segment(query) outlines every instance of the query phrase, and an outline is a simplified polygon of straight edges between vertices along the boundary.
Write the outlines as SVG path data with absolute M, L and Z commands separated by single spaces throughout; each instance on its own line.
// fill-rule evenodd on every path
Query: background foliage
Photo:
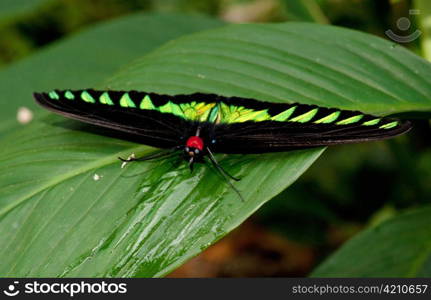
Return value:
M 412 276 L 430 276 L 430 227 L 431 164 L 429 111 L 430 107 L 430 66 L 410 52 L 429 58 L 429 6 L 426 1 L 289 1 L 182 0 L 84 1 L 15 1 L 2 1 L 0 8 L 0 63 L 1 118 L 0 129 L 0 208 L 1 256 L 0 276 L 164 276 L 232 230 L 267 200 L 277 195 L 235 231 L 169 276 Z M 193 176 L 174 161 L 135 165 L 120 172 L 115 156 L 154 151 L 146 147 L 81 131 L 77 124 L 40 112 L 28 96 L 34 91 L 54 88 L 80 88 L 89 86 L 142 89 L 170 93 L 201 91 L 279 101 L 290 100 L 358 109 L 377 114 L 407 113 L 416 119 L 414 130 L 407 135 L 390 141 L 330 148 L 291 188 L 285 190 L 321 153 L 322 149 L 271 156 L 255 163 L 252 157 L 223 157 L 223 163 L 233 172 L 245 176 L 239 187 L 251 201 L 245 204 L 239 202 L 226 186 L 218 186 L 219 177 L 203 167 Z M 257 25 L 222 27 L 226 22 L 257 22 L 303 21 L 344 26 L 383 37 L 389 28 L 401 36 L 420 28 L 422 37 L 405 45 L 309 24 Z M 15 115 L 19 105 L 34 109 L 36 120 L 27 125 L 17 125 Z M 397 29 L 396 22 L 402 15 L 410 18 L 413 27 L 407 32 Z M 174 191 L 177 198 L 161 200 L 165 190 Z M 142 203 L 139 192 L 153 195 Z M 420 9 L 420 15 L 408 15 L 412 8 Z M 93 174 L 104 174 L 101 180 L 94 180 Z M 331 43 L 332 36 L 338 36 L 338 43 Z M 221 195 L 214 201 L 208 194 Z M 261 179 L 262 172 L 273 176 Z

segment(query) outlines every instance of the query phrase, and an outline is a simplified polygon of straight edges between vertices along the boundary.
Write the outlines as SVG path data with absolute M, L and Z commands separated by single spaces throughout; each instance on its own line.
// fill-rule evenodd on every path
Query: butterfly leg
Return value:
M 230 180 L 229 181 L 230 178 L 236 181 L 239 181 L 240 179 L 234 177 L 225 171 L 219 164 L 212 153 L 208 147 L 207 146 L 208 156 L 213 165 L 225 179 L 228 184 L 237 194 L 244 203 L 245 200 L 238 189 L 234 186 Z
M 222 166 L 218 163 L 213 154 L 207 146 L 207 149 L 208 155 L 210 159 L 213 164 L 214 165 L 226 176 L 232 179 L 232 180 L 239 181 L 242 179 L 235 177 L 231 175 L 221 167 Z
M 193 169 L 194 163 L 194 159 L 192 156 L 189 161 L 189 167 L 192 174 L 194 167 Z

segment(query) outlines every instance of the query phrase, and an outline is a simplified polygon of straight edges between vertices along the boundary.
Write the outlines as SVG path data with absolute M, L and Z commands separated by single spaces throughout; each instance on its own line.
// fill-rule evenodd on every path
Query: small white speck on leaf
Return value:
M 145 187 L 141 189 L 141 193 L 145 193 L 149 191 L 150 189 L 150 187 Z
M 93 175 L 93 180 L 95 181 L 99 181 L 103 176 L 96 173 L 96 174 Z
M 32 121 L 33 117 L 33 112 L 29 109 L 26 107 L 20 107 L 17 112 L 17 119 L 20 124 L 27 124 Z

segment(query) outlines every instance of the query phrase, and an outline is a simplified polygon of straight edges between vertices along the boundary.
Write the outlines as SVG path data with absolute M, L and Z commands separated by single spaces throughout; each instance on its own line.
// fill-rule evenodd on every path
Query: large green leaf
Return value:
M 402 214 L 387 221 L 375 227 L 370 228 L 360 233 L 349 241 L 339 250 L 334 255 L 328 259 L 313 272 L 312 276 L 319 277 L 431 277 L 431 207 L 427 207 Z
M 30 96 L 33 92 L 47 90 L 54 88 L 86 88 L 91 87 L 116 71 L 121 66 L 128 63 L 167 41 L 178 36 L 196 31 L 219 26 L 221 22 L 210 18 L 195 16 L 171 15 L 150 15 L 138 14 L 102 23 L 88 30 L 46 48 L 31 56 L 8 67 L 0 72 L 0 91 L 2 107 L 0 117 L 10 117 L 14 116 L 19 106 L 37 107 Z
M 227 95 L 233 95 L 273 101 L 310 103 L 319 105 L 361 110 L 367 112 L 377 114 L 399 113 L 409 111 L 431 111 L 431 64 L 402 47 L 382 39 L 370 35 L 336 27 L 304 23 L 288 23 L 284 24 L 265 25 L 249 24 L 227 26 L 213 31 L 194 34 L 174 41 L 145 57 L 113 78 L 107 85 L 111 88 L 136 89 L 168 93 L 188 93 L 199 91 Z
M 27 128 L 9 135 L 0 144 L 0 227 L 5 234 L 0 235 L 1 274 L 5 276 L 162 276 L 201 251 L 237 226 L 264 203 L 283 190 L 301 175 L 323 150 L 315 149 L 276 154 L 217 156 L 222 164 L 231 174 L 244 178 L 236 185 L 247 201 L 241 202 L 238 197 L 210 166 L 200 165 L 193 174 L 175 158 L 167 160 L 128 165 L 126 169 L 121 169 L 116 157 L 131 154 L 143 155 L 155 150 L 147 147 L 78 131 L 71 121 L 65 122 L 59 117 L 49 116 Z M 275 25 L 235 25 L 178 39 L 167 44 L 113 77 L 104 86 L 121 89 L 135 89 L 168 93 L 179 93 L 200 91 L 278 101 L 297 101 L 364 110 L 377 113 L 430 109 L 431 94 L 429 85 L 430 65 L 407 51 L 371 36 L 332 27 L 292 23 Z
M 243 176 L 242 181 L 236 185 L 242 192 L 247 201 L 243 203 L 210 168 L 202 165 L 192 175 L 185 164 L 177 164 L 175 159 L 143 164 L 132 164 L 121 170 L 117 156 L 127 157 L 132 151 L 142 156 L 153 150 L 146 147 L 65 129 L 54 125 L 47 125 L 41 122 L 18 134 L 9 136 L 0 146 L 8 145 L 7 150 L 2 152 L 0 180 L 1 184 L 1 256 L 0 275 L 10 276 L 161 276 L 234 228 L 264 202 L 281 191 L 292 182 L 317 158 L 321 150 L 295 152 L 279 155 L 268 155 L 258 159 L 254 156 L 232 156 L 222 160 L 222 164 L 237 176 Z M 56 124 L 59 118 L 50 118 L 50 123 Z M 102 177 L 98 180 L 93 179 L 95 174 Z

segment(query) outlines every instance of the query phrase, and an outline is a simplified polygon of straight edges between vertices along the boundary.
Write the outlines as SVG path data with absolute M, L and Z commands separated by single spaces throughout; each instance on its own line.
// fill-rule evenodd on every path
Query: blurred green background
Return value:
M 390 141 L 332 147 L 290 188 L 269 202 L 251 218 L 232 233 L 216 244 L 172 273 L 171 277 L 305 276 L 330 254 L 354 235 L 365 228 L 374 226 L 396 215 L 404 209 L 417 207 L 430 203 L 431 189 L 431 134 L 429 120 L 418 120 L 409 134 Z M 137 12 L 180 13 L 209 15 L 227 22 L 270 22 L 303 21 L 325 23 L 356 29 L 386 38 L 385 31 L 391 29 L 396 34 L 404 36 L 418 30 L 426 33 L 421 15 L 410 9 L 426 10 L 422 1 L 390 0 L 322 0 L 317 1 L 259 0 L 133 0 L 126 1 L 114 0 L 2 0 L 0 4 L 0 68 L 5 68 L 42 48 L 102 21 Z M 427 57 L 426 42 L 423 36 L 403 45 L 418 54 Z M 404 16 L 412 22 L 407 31 L 399 27 L 397 21 Z

